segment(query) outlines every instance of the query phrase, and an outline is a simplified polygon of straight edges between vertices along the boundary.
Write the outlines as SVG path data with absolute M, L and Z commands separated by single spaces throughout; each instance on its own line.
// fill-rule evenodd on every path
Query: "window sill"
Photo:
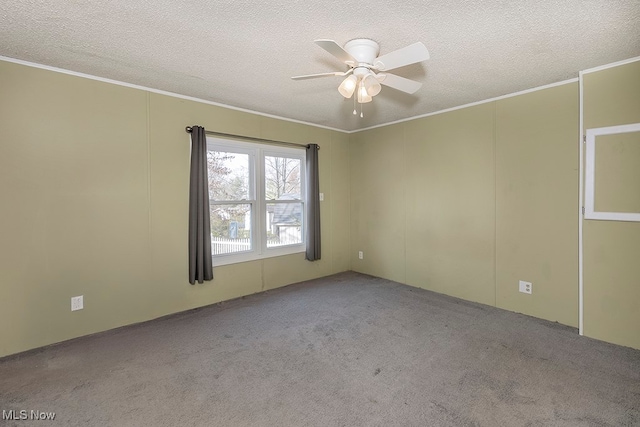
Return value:
M 228 265 L 264 259 L 299 253 L 304 253 L 306 250 L 304 243 L 299 245 L 292 245 L 276 248 L 267 249 L 264 253 L 258 253 L 255 251 L 234 254 L 213 256 L 213 267 Z

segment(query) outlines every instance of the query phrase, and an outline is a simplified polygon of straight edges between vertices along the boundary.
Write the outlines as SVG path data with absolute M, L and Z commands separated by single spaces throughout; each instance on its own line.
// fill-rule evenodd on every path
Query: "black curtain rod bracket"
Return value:
M 308 148 L 310 145 L 304 145 L 295 143 L 280 141 L 266 139 L 260 138 L 237 135 L 211 131 L 207 131 L 205 128 L 205 134 L 215 136 L 227 137 L 246 140 L 249 141 L 257 142 L 274 144 L 292 146 L 298 148 Z M 184 130 L 188 133 L 192 132 L 192 126 L 187 126 Z M 320 150 L 320 147 L 317 148 Z

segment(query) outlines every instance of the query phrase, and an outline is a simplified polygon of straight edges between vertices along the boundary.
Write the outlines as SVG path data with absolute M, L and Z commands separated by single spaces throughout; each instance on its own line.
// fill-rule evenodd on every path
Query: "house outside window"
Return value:
M 305 251 L 304 239 L 305 215 L 305 150 L 209 137 L 207 141 L 210 206 L 210 216 L 214 265 L 221 265 Z

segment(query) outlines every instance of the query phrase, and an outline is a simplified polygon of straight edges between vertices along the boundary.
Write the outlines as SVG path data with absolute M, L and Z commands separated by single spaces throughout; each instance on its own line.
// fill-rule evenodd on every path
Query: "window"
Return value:
M 214 265 L 221 265 L 304 251 L 305 205 L 304 201 L 305 151 L 299 149 L 227 140 L 209 137 L 207 141 L 210 206 L 210 216 Z
M 640 158 L 640 123 L 589 129 L 586 132 L 585 179 L 585 219 L 624 221 L 640 221 L 640 200 L 638 189 L 637 159 Z M 595 204 L 600 205 L 598 211 Z

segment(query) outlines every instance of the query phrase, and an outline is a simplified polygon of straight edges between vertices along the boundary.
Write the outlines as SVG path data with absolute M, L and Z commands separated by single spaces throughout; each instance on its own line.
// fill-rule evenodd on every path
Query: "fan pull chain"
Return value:
M 353 115 L 357 115 L 356 106 L 356 97 L 357 97 L 356 93 L 354 93 L 353 98 L 354 102 L 354 106 Z
M 360 117 L 363 118 L 363 105 L 362 103 L 360 104 L 361 108 Z

